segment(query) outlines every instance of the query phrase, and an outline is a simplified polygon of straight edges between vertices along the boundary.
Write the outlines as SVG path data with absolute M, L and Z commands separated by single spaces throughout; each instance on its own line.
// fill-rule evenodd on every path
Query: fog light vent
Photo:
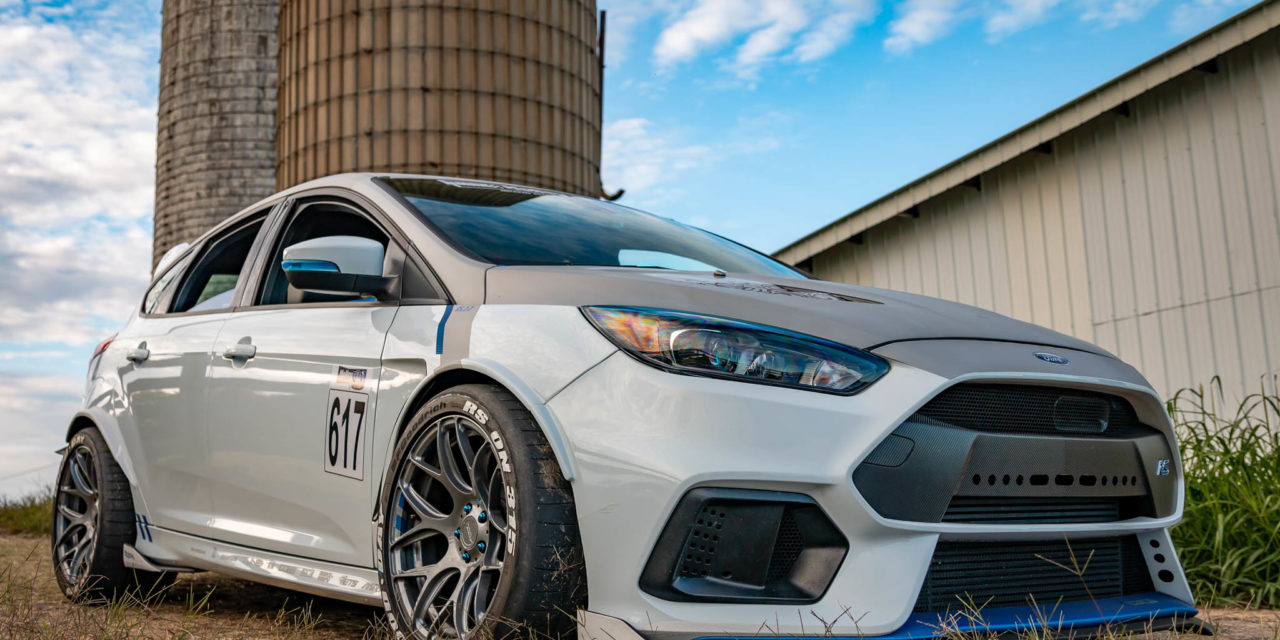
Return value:
M 690 491 L 677 506 L 659 539 L 642 576 L 641 587 L 646 592 L 668 600 L 747 603 L 816 602 L 827 589 L 848 549 L 847 540 L 811 498 L 799 494 L 765 491 L 703 488 Z

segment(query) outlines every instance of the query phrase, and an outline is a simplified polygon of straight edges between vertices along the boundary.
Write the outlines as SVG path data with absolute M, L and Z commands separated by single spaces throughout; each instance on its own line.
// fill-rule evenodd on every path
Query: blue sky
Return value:
M 1246 7 L 1227 0 L 599 0 L 609 12 L 603 177 L 608 189 L 626 188 L 623 203 L 689 221 L 769 252 L 1017 127 Z M 78 403 L 86 360 L 94 345 L 122 322 L 145 288 L 149 267 L 160 0 L 84 1 L 0 0 L 0 266 L 5 273 L 0 296 L 0 495 L 24 492 L 50 479 L 61 432 Z

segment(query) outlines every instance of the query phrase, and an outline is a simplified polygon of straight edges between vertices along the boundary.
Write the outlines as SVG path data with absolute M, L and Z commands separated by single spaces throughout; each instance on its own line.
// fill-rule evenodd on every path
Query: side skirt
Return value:
M 149 539 L 138 538 L 135 551 L 139 563 L 147 563 L 162 570 L 173 570 L 168 567 L 187 567 L 214 572 L 319 596 L 374 606 L 383 606 L 377 571 L 373 569 L 325 562 L 235 545 L 172 531 L 151 524 Z

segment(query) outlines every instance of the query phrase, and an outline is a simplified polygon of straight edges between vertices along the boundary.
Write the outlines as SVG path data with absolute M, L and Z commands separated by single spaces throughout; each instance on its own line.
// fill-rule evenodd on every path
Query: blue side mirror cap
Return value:
M 304 271 L 317 272 L 327 272 L 340 273 L 339 266 L 332 262 L 321 260 L 305 260 L 286 260 L 282 262 L 282 269 L 287 272 L 293 271 L 300 272 Z

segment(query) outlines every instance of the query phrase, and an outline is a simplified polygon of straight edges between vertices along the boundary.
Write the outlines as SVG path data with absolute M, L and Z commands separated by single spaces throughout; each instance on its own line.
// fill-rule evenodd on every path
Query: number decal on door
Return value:
M 324 471 L 363 481 L 363 459 L 365 452 L 363 441 L 365 433 L 365 419 L 368 407 L 368 394 L 331 389 L 329 392 L 326 415 L 324 457 Z

